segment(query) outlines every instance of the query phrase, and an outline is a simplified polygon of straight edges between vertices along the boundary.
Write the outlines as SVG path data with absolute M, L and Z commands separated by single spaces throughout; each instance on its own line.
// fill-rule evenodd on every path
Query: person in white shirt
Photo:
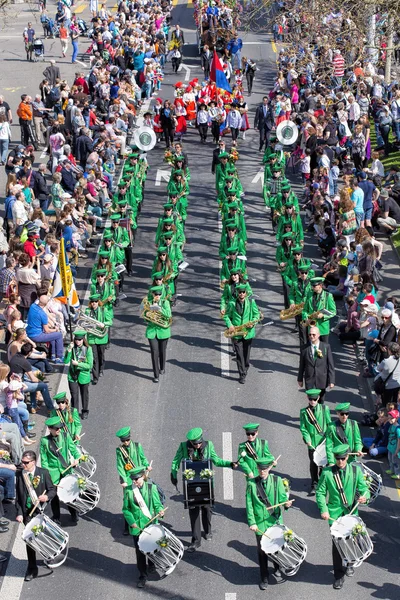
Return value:
M 232 105 L 231 109 L 228 114 L 227 119 L 227 127 L 229 127 L 231 131 L 232 140 L 235 141 L 238 139 L 241 122 L 242 116 L 240 112 L 235 105 Z
M 28 216 L 25 207 L 24 200 L 24 196 L 23 192 L 19 192 L 15 195 L 16 199 L 13 205 L 12 209 L 13 221 L 15 227 L 24 224 L 28 220 Z
M 201 140 L 201 143 L 206 143 L 208 130 L 208 125 L 209 117 L 206 105 L 203 103 L 201 103 L 197 112 L 196 119 Z
M 349 105 L 348 110 L 348 115 L 349 115 L 348 119 L 350 128 L 353 129 L 354 126 L 360 117 L 360 107 L 358 103 L 355 99 L 353 95 L 350 95 L 348 98 Z

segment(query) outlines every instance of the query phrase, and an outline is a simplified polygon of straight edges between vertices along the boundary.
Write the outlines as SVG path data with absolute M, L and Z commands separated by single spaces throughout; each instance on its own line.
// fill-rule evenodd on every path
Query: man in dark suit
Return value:
M 211 169 L 213 174 L 215 174 L 215 170 L 216 166 L 220 163 L 219 156 L 221 153 L 226 152 L 226 146 L 224 141 L 223 140 L 219 140 L 217 148 L 213 150 L 213 156 Z
M 269 139 L 272 129 L 274 125 L 274 117 L 272 107 L 272 105 L 270 105 L 268 96 L 264 96 L 262 104 L 259 105 L 256 110 L 254 125 L 254 128 L 259 130 L 260 136 L 259 151 L 261 151 L 265 142 L 266 148 L 269 143 Z
M 183 32 L 180 28 L 179 24 L 175 24 L 175 30 L 172 31 L 171 37 L 171 41 L 176 41 L 178 46 L 178 48 L 182 55 L 183 57 L 183 46 L 185 42 L 184 41 L 184 36 Z
M 21 462 L 24 468 L 23 471 L 17 471 L 16 476 L 16 499 L 15 503 L 17 515 L 15 520 L 26 525 L 29 521 L 40 513 L 39 507 L 30 515 L 32 509 L 36 502 L 36 498 L 32 498 L 28 490 L 24 478 L 24 473 L 28 476 L 35 494 L 40 503 L 49 503 L 56 496 L 57 490 L 52 481 L 48 470 L 41 468 L 36 465 L 37 458 L 35 452 L 31 451 L 25 451 L 22 456 Z M 28 561 L 28 567 L 25 576 L 25 581 L 30 581 L 38 576 L 38 569 L 36 559 L 36 552 L 28 545 L 26 546 Z
M 210 74 L 210 69 L 211 65 L 212 55 L 211 51 L 209 49 L 208 45 L 204 45 L 203 51 L 201 55 L 201 67 L 204 72 L 204 79 L 208 79 Z
M 300 360 L 298 376 L 298 384 L 299 388 L 303 388 L 303 381 L 306 390 L 319 388 L 321 391 L 318 402 L 324 404 L 325 389 L 334 387 L 335 379 L 335 368 L 331 349 L 329 344 L 320 341 L 320 334 L 317 327 L 310 327 L 309 334 L 309 343 L 300 350 Z
M 93 141 L 89 135 L 89 130 L 86 128 L 81 128 L 80 133 L 76 140 L 76 153 L 75 153 L 77 160 L 79 160 L 81 166 L 85 171 L 87 159 L 90 154 L 93 150 Z

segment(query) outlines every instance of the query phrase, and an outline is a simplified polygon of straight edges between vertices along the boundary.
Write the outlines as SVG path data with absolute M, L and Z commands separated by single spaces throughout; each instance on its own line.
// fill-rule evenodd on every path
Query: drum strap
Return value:
M 348 439 L 340 422 L 341 421 L 336 421 L 336 425 L 335 423 L 336 429 L 336 434 L 340 441 L 344 444 L 348 444 Z
M 255 480 L 257 490 L 257 494 L 262 503 L 265 505 L 268 510 L 269 510 L 271 506 L 273 506 L 269 500 L 267 495 L 263 484 L 263 480 L 259 477 L 258 476 Z M 274 493 L 274 504 L 276 504 L 276 487 L 275 482 L 273 479 Z M 275 515 L 276 510 L 275 508 L 271 514 L 271 515 Z
M 307 406 L 306 410 L 310 423 L 313 425 L 319 434 L 323 434 L 323 430 L 319 424 L 311 408 Z
M 48 443 L 50 451 L 56 456 L 64 469 L 66 469 L 69 465 L 69 464 L 66 460 L 61 453 L 61 448 L 58 448 L 54 440 L 51 435 L 46 437 L 48 437 Z
M 122 444 L 119 448 L 123 457 L 125 461 L 125 464 L 129 463 L 132 464 L 133 468 L 135 468 L 135 465 L 129 456 L 129 455 L 124 446 Z
M 333 477 L 338 490 L 342 503 L 345 505 L 346 509 L 349 505 L 344 489 L 340 475 L 338 470 L 332 471 L 333 473 Z
M 148 507 L 147 506 L 144 500 L 140 491 L 138 487 L 133 487 L 133 493 L 136 501 L 140 509 L 146 518 L 151 519 L 152 517 Z M 151 489 L 150 491 L 149 489 L 149 495 L 150 493 Z M 149 497 L 151 497 L 150 494 Z
M 32 502 L 32 505 L 36 505 L 38 501 L 38 497 L 29 477 L 29 473 L 23 472 L 23 477 L 25 485 L 27 489 L 28 494 Z
M 246 442 L 245 445 L 247 451 L 250 457 L 254 459 L 255 461 L 258 457 L 257 454 L 255 450 L 249 442 Z

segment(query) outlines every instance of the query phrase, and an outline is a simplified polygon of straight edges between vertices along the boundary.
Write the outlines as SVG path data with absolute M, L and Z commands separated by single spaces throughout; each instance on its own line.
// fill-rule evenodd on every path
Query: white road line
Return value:
M 225 593 L 225 600 L 236 600 L 237 598 L 237 594 L 235 593 Z
M 27 567 L 26 549 L 26 545 L 23 541 L 21 535 L 24 527 L 21 523 L 18 527 L 10 558 L 7 567 L 6 575 L 3 579 L 3 583 L 0 589 L 0 594 L 1 598 L 7 598 L 7 600 L 19 600 L 21 595 L 25 572 Z
M 228 377 L 230 372 L 229 353 L 229 341 L 225 337 L 223 332 L 221 332 L 221 373 L 222 377 Z
M 225 468 L 223 471 L 223 482 L 224 500 L 233 500 L 234 496 L 233 485 L 233 473 L 232 469 Z M 223 447 L 222 454 L 224 460 L 232 461 L 232 436 L 231 432 L 223 432 L 222 435 Z

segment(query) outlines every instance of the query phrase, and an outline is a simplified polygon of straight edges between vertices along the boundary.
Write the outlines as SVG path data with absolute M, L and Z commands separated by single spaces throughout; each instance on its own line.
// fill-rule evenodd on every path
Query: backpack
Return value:
M 60 99 L 60 89 L 57 87 L 53 87 L 50 91 L 45 101 L 49 104 L 49 108 L 52 108 Z
M 340 139 L 346 137 L 346 129 L 344 124 L 343 123 L 339 123 L 338 128 L 338 132 Z

